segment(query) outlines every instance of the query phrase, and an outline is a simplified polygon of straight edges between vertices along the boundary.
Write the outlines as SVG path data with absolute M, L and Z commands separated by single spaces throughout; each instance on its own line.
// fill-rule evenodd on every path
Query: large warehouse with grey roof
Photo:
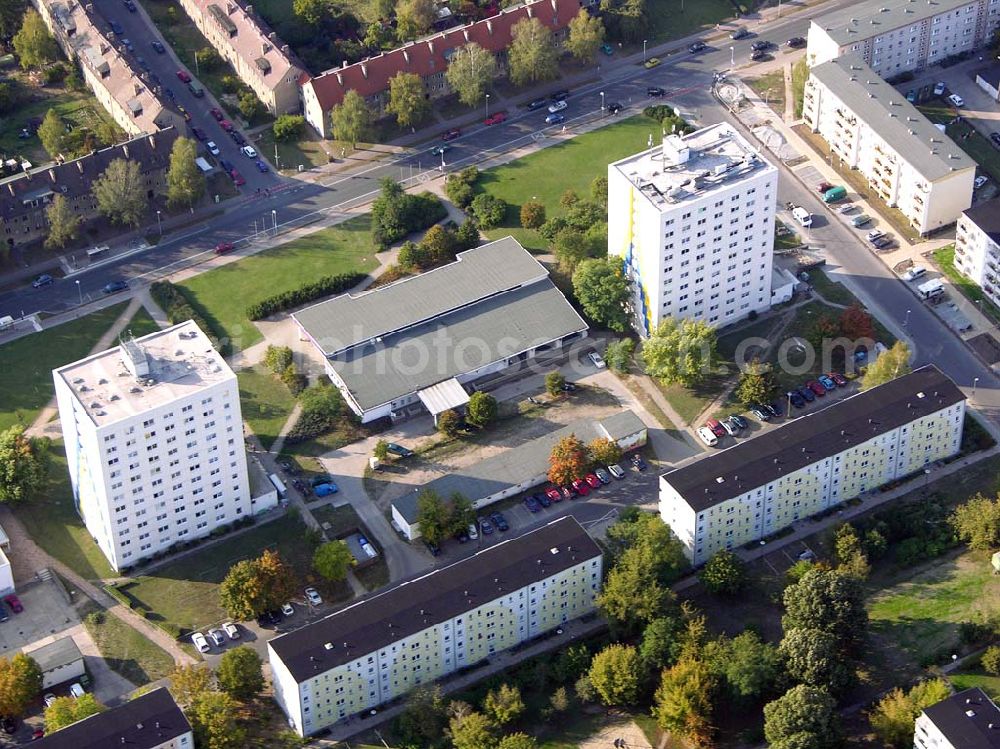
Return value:
M 304 336 L 313 343 L 325 359 L 327 373 L 364 423 L 383 417 L 397 418 L 409 411 L 428 411 L 436 416 L 447 409 L 462 407 L 469 399 L 464 385 L 585 337 L 589 327 L 550 280 L 546 269 L 510 236 L 458 254 L 454 263 L 357 295 L 346 294 L 296 312 L 293 316 Z

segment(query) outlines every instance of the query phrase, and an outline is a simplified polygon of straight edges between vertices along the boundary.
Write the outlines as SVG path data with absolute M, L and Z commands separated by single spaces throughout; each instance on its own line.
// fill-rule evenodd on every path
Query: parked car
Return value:
M 396 443 L 389 442 L 386 446 L 388 452 L 402 458 L 411 457 L 416 454 L 413 451 L 403 446 Z
M 612 46 L 607 43 L 601 44 L 601 52 L 607 56 L 613 56 L 614 50 Z
M 824 389 L 828 392 L 835 390 L 837 386 L 833 379 L 824 374 L 822 374 L 817 377 L 817 381 L 822 385 Z
M 579 496 L 585 496 L 589 494 L 590 488 L 583 479 L 576 479 L 572 481 L 571 486 L 575 494 Z
M 541 510 L 541 506 L 533 496 L 529 495 L 524 497 L 523 503 L 528 510 L 532 513 L 536 513 Z
M 872 242 L 873 247 L 877 250 L 885 249 L 886 248 L 893 244 L 893 238 L 886 236 L 884 236 L 877 239 Z
M 716 446 L 718 443 L 718 438 L 709 427 L 702 426 L 697 429 L 697 435 L 707 446 L 712 447 Z
M 602 484 L 609 484 L 611 481 L 611 477 L 607 470 L 599 467 L 594 470 L 594 473 Z
M 990 140 L 992 141 L 994 145 L 1000 147 L 1000 132 L 991 132 L 989 136 Z
M 237 626 L 232 622 L 226 622 L 222 624 L 222 629 L 231 640 L 235 640 L 240 639 L 240 632 Z
M 730 415 L 730 420 L 740 429 L 746 429 L 749 425 L 746 419 L 740 415 L 736 414 Z
M 787 393 L 789 401 L 793 407 L 798 408 L 803 408 L 806 402 L 802 395 L 797 391 L 791 391 Z
M 182 82 L 186 84 L 191 82 L 192 78 L 188 72 L 183 70 L 178 70 L 176 73 L 177 78 Z
M 730 32 L 730 38 L 733 40 L 740 40 L 748 37 L 752 34 L 744 27 L 740 27 Z
M 121 35 L 125 32 L 123 28 L 117 21 L 111 20 L 109 22 L 109 26 L 113 32 L 117 35 Z
M 584 478 L 587 484 L 593 489 L 599 488 L 602 484 L 599 478 L 593 473 L 588 473 Z
M 289 617 L 294 615 L 294 608 L 291 602 L 285 602 L 281 607 L 281 612 L 284 616 Z
M 944 81 L 936 83 L 933 89 L 933 95 L 940 96 L 944 94 L 946 89 L 946 85 Z
M 817 397 L 821 397 L 825 395 L 827 391 L 825 387 L 815 380 L 810 380 L 805 383 L 805 387 L 811 390 Z
M 17 595 L 13 594 L 4 596 L 3 600 L 11 609 L 16 614 L 23 613 L 24 608 Z
M 564 381 L 560 387 L 563 392 L 575 392 L 578 388 L 576 384 L 568 381 Z
M 238 146 L 242 146 L 246 144 L 246 141 L 244 137 L 239 131 L 234 129 L 235 130 L 230 131 L 229 134 L 231 138 Z
M 209 141 L 206 143 L 206 147 L 211 155 L 216 156 L 220 155 L 220 150 L 217 145 L 214 141 Z
M 870 231 L 869 231 L 866 237 L 869 242 L 873 242 L 878 239 L 884 236 L 884 232 L 881 230 L 875 229 Z
M 55 279 L 51 275 L 47 274 L 42 274 L 35 278 L 32 282 L 32 288 L 38 288 L 49 285 L 53 283 Z
M 0 723 L 4 732 L 10 735 L 14 734 L 17 729 L 17 722 L 15 718 L 9 716 L 0 717 Z
M 754 62 L 759 61 L 764 59 L 768 56 L 766 50 L 752 50 L 750 56 L 750 60 Z
M 468 536 L 472 540 L 479 540 L 479 533 L 475 522 L 468 524 L 467 531 Z
M 765 40 L 756 40 L 751 45 L 751 49 L 757 51 L 765 51 L 769 50 L 772 46 L 772 42 Z
M 800 48 L 806 45 L 806 39 L 802 37 L 792 37 L 786 41 L 786 46 L 795 49 Z
M 545 123 L 550 125 L 563 123 L 566 121 L 566 117 L 562 114 L 558 113 L 553 113 L 555 114 L 550 114 L 545 117 Z
M 816 189 L 818 193 L 823 194 L 835 186 L 825 181 L 823 181 L 817 185 Z
M 559 489 L 563 498 L 567 500 L 572 500 L 575 495 L 573 491 L 570 487 L 566 486 L 560 486 Z
M 43 700 L 47 708 L 49 706 L 56 700 L 56 696 L 52 693 L 48 693 L 44 695 Z M 206 645 L 207 648 L 207 642 Z
M 551 506 L 552 502 L 546 494 L 542 492 L 539 492 L 532 495 L 534 498 L 543 509 Z
M 838 208 L 838 213 L 844 215 L 849 214 L 854 212 L 857 208 L 854 204 L 850 203 L 845 203 Z
M 165 53 L 165 46 L 161 42 L 157 40 L 153 40 L 151 43 L 152 48 L 158 53 L 161 54 Z
M 623 105 L 618 102 L 612 102 L 607 105 L 607 110 L 610 114 L 614 115 L 618 113 L 623 109 Z
M 848 380 L 841 374 L 837 372 L 830 372 L 827 376 L 835 382 L 838 387 L 844 387 L 848 384 Z
M 243 186 L 246 182 L 239 171 L 234 169 L 229 173 L 235 185 L 239 186 Z
M 453 537 L 461 544 L 468 543 L 469 539 L 468 534 L 463 530 L 459 530 Z
M 619 464 L 612 464 L 607 467 L 611 475 L 615 478 L 619 480 L 624 479 L 626 475 L 624 471 Z
M 659 98 L 665 96 L 666 92 L 664 88 L 657 86 L 649 86 L 646 90 L 647 97 L 652 98 Z
M 218 629 L 209 629 L 208 635 L 211 641 L 218 647 L 224 646 L 226 639 L 222 631 Z
M 767 422 L 771 418 L 771 414 L 763 407 L 759 405 L 755 405 L 751 407 L 750 412 L 755 418 L 762 422 Z
M 964 107 L 964 99 L 957 94 L 952 94 L 947 97 L 947 101 L 957 108 Z
M 126 290 L 128 289 L 128 283 L 124 280 L 116 280 L 106 284 L 102 289 L 103 294 L 111 294 Z
M 43 738 L 45 735 L 44 729 L 40 727 L 33 728 L 31 739 L 35 740 Z
M 461 130 L 458 128 L 453 128 L 446 131 L 442 136 L 442 140 L 446 141 L 450 141 L 459 138 L 461 135 Z
M 815 401 L 816 397 L 815 393 L 807 386 L 801 386 L 797 391 L 806 403 L 811 403 Z
M 324 483 L 313 487 L 313 492 L 316 497 L 323 497 L 332 495 L 340 491 L 335 483 L 329 482 L 331 483 Z
M 214 249 L 215 254 L 219 255 L 226 254 L 233 251 L 235 246 L 233 242 L 219 242 Z
M 268 164 L 261 159 L 257 159 L 255 164 L 259 172 L 264 173 L 270 172 Z
M 688 48 L 690 53 L 697 53 L 702 51 L 707 48 L 707 44 L 701 40 L 691 43 Z
M 720 422 L 726 434 L 733 437 L 736 437 L 740 430 L 739 428 L 728 419 L 724 419 L 719 421 Z
M 192 635 L 192 641 L 199 652 L 206 653 L 210 651 L 210 645 L 204 635 L 199 632 L 197 632 Z
M 249 158 L 257 158 L 257 152 L 251 145 L 247 145 L 240 148 L 240 152 L 245 156 Z
M 216 108 L 211 108 L 208 113 L 218 122 L 224 121 L 224 114 L 220 109 Z
M 494 527 L 490 520 L 484 517 L 479 517 L 478 521 L 480 529 L 484 535 L 491 535 L 494 531 Z
M 441 551 L 440 547 L 436 544 L 432 542 L 425 539 L 424 543 L 429 552 L 435 557 L 440 555 Z
M 80 683 L 75 682 L 70 685 L 68 692 L 72 698 L 78 699 L 85 695 L 86 691 Z
M 927 273 L 927 268 L 922 266 L 913 266 L 902 274 L 901 278 L 905 281 L 912 281 L 921 277 Z
M 543 108 L 548 104 L 548 100 L 544 97 L 539 97 L 531 101 L 526 105 L 529 110 L 532 111 Z
M 307 587 L 304 592 L 306 597 L 310 604 L 314 606 L 322 605 L 323 600 L 317 590 L 312 587 Z
M 764 404 L 763 406 L 773 417 L 777 418 L 782 416 L 784 411 L 781 401 L 775 401 L 768 404 Z
M 548 106 L 548 112 L 555 113 L 564 110 L 568 107 L 568 103 L 564 99 L 555 101 Z
M 486 118 L 484 122 L 485 125 L 493 125 L 502 123 L 507 120 L 507 115 L 506 111 L 501 111 L 493 114 Z
M 975 178 L 974 183 L 974 189 L 978 189 L 985 185 L 989 181 L 989 177 L 985 175 L 980 175 Z
M 565 100 L 570 95 L 570 91 L 565 89 L 560 89 L 550 95 L 550 100 L 552 102 Z
M 509 525 L 503 515 L 498 510 L 490 514 L 490 519 L 500 532 L 505 532 L 509 529 Z
M 562 501 L 562 493 L 557 487 L 551 487 L 545 490 L 545 495 L 549 498 L 551 502 L 558 502 Z
M 181 105 L 177 105 L 178 112 L 180 113 L 186 122 L 191 122 L 191 116 L 189 112 Z
M 865 226 L 870 223 L 872 219 L 869 215 L 865 214 L 861 214 L 852 218 L 851 223 L 854 228 L 861 228 Z
M 906 92 L 905 97 L 908 102 L 912 103 L 916 103 L 916 89 L 911 89 Z
M 191 130 L 192 133 L 197 140 L 203 142 L 207 140 L 207 136 L 205 132 L 200 128 L 196 127 L 192 127 Z
M 727 433 L 725 429 L 719 421 L 715 419 L 708 419 L 705 425 L 718 437 L 725 437 Z
M 642 471 L 646 470 L 648 468 L 648 464 L 647 464 L 639 453 L 632 453 L 630 460 L 632 464 L 637 470 Z
M 606 364 L 602 357 L 596 352 L 589 352 L 588 357 L 593 364 L 597 369 L 604 369 L 606 366 Z

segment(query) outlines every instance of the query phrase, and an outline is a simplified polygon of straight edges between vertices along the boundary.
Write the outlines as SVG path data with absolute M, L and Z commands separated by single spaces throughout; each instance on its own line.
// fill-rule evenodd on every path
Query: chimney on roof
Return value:
M 271 45 L 266 42 L 262 42 L 262 54 L 265 55 L 272 49 Z
M 366 63 L 362 63 L 360 67 L 363 75 L 367 80 L 368 77 L 368 71 Z
M 488 32 L 491 36 L 493 33 L 493 28 L 492 21 L 488 19 L 487 19 L 486 23 L 486 27 L 488 31 Z
M 253 5 L 249 3 L 246 7 L 246 12 L 249 17 L 253 14 Z
M 129 147 L 127 143 L 126 143 L 122 145 L 122 151 L 125 158 L 128 159 L 129 157 Z
M 147 138 L 148 143 L 151 150 L 156 150 L 156 140 L 154 134 L 150 134 Z
M 109 45 L 103 42 L 99 45 L 100 54 L 102 55 L 102 56 L 107 53 L 110 49 Z
M 227 14 L 231 15 L 236 9 L 236 5 L 234 3 L 230 2 L 228 3 L 227 4 Z
M 57 182 L 56 181 L 56 174 L 54 169 L 50 169 L 49 171 L 49 175 L 53 183 Z
M 268 34 L 268 38 L 272 40 L 272 41 L 276 40 L 277 37 L 276 32 L 273 31 Z
M 343 83 L 343 78 L 341 73 L 337 72 L 339 73 L 336 73 L 336 77 L 338 81 L 338 83 L 342 86 L 344 82 Z

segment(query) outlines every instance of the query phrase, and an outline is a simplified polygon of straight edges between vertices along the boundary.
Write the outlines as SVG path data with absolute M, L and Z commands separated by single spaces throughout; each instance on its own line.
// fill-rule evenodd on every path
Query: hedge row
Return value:
M 162 281 L 152 283 L 150 290 L 152 298 L 163 310 L 171 324 L 177 324 L 192 319 L 211 340 L 214 348 L 219 348 L 219 342 L 212 327 L 194 308 L 182 290 L 170 282 Z
M 324 277 L 296 289 L 272 296 L 250 306 L 247 310 L 248 319 L 256 321 L 326 296 L 343 292 L 363 281 L 367 276 L 364 272 L 350 273 Z

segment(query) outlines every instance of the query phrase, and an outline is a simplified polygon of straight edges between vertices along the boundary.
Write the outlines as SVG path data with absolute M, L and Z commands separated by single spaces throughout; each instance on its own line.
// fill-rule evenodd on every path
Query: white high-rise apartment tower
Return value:
M 634 325 L 639 333 L 648 337 L 664 317 L 701 319 L 719 328 L 771 307 L 774 220 L 778 171 L 731 126 L 727 122 L 707 127 L 685 136 L 666 135 L 661 145 L 608 165 L 609 254 L 621 257 L 634 290 Z
M 200 328 L 191 320 L 137 339 L 123 339 L 119 346 L 55 370 L 53 374 L 70 476 L 77 508 L 87 528 L 115 570 L 129 567 L 175 544 L 208 535 L 214 529 L 252 514 L 237 378 Z

